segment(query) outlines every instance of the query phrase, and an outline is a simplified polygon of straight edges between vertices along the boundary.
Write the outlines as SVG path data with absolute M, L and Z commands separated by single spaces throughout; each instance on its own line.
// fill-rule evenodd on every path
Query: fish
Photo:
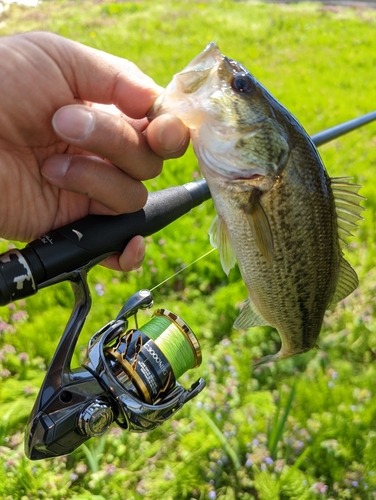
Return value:
M 360 203 L 363 198 L 358 192 L 361 186 L 354 184 L 349 177 L 330 178 L 314 144 L 301 124 L 242 64 L 223 55 L 216 44 L 212 42 L 180 72 L 174 75 L 172 80 L 157 98 L 148 114 L 150 120 L 166 112 L 178 117 L 189 127 L 193 146 L 202 174 L 208 184 L 216 211 L 216 216 L 209 230 L 211 244 L 218 249 L 222 267 L 227 275 L 236 262 L 249 294 L 233 328 L 245 330 L 252 327 L 270 325 L 278 331 L 281 341 L 280 350 L 256 361 L 254 365 L 277 360 L 309 351 L 316 346 L 325 312 L 356 289 L 358 285 L 358 275 L 345 258 L 343 251 L 364 210 Z

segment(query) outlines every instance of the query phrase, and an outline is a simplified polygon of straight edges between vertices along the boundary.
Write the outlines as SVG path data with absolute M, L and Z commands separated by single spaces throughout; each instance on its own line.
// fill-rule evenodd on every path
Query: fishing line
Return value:
M 123 384 L 131 384 L 140 397 L 149 404 L 156 402 L 173 388 L 177 380 L 187 371 L 200 365 L 202 360 L 202 352 L 198 340 L 188 325 L 179 317 L 166 309 L 158 309 L 148 323 L 140 327 L 135 314 L 136 328 L 129 331 L 121 337 L 116 345 L 105 349 L 106 356 L 111 360 L 114 371 Z M 149 291 L 151 292 L 203 258 L 213 252 L 216 248 L 211 249 L 158 284 Z
M 121 337 L 116 345 L 105 349 L 106 355 L 111 360 L 114 371 L 124 385 L 128 379 L 142 399 L 148 403 L 153 403 L 173 388 L 177 379 L 190 369 L 200 365 L 202 358 L 201 348 L 198 340 L 188 325 L 177 315 L 166 309 L 158 309 L 153 315 L 149 322 L 139 327 L 136 320 L 136 329 L 130 330 Z M 149 291 L 154 290 L 166 282 L 211 253 L 216 249 L 213 248 L 161 282 Z
M 151 289 L 150 290 L 151 292 L 165 283 L 186 269 L 196 263 L 203 258 L 207 256 L 214 251 L 218 249 L 215 248 L 213 248 L 207 252 L 189 264 L 188 264 L 175 273 L 170 276 L 161 282 Z

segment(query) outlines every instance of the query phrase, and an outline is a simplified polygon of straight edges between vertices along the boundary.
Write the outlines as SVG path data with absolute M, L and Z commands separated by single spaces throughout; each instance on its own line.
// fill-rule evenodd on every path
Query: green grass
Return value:
M 132 434 L 114 429 L 100 439 L 94 439 L 68 457 L 34 463 L 23 456 L 23 428 L 70 311 L 72 300 L 67 284 L 46 289 L 23 302 L 0 309 L 0 458 L 0 497 L 7 499 L 187 499 L 352 499 L 376 499 L 376 403 L 375 392 L 376 322 L 375 221 L 376 199 L 376 125 L 369 125 L 319 149 L 330 175 L 353 176 L 363 187 L 361 194 L 366 197 L 364 219 L 345 254 L 360 275 L 360 288 L 325 317 L 318 350 L 251 371 L 251 360 L 278 349 L 279 336 L 270 328 L 254 328 L 245 335 L 231 329 L 238 305 L 247 294 L 236 270 L 226 279 L 215 252 L 155 290 L 155 306 L 168 308 L 184 318 L 199 338 L 203 349 L 203 365 L 182 378 L 183 386 L 202 376 L 208 381 L 205 391 L 181 410 L 172 421 L 148 434 Z M 376 12 L 362 8 L 327 8 L 311 3 L 288 5 L 222 1 L 138 2 L 74 2 L 50 0 L 33 9 L 13 6 L 0 17 L 0 36 L 33 29 L 47 29 L 131 60 L 163 86 L 213 39 L 225 54 L 240 61 L 300 120 L 310 134 L 373 110 L 375 105 Z M 124 276 L 97 266 L 89 275 L 94 305 L 78 346 L 75 362 L 83 358 L 87 339 L 118 312 L 123 302 L 138 289 L 154 286 L 210 249 L 207 234 L 214 212 L 210 201 L 149 239 L 144 269 Z M 191 150 L 181 159 L 167 162 L 161 176 L 147 184 L 153 190 L 187 182 L 197 177 L 197 162 Z M 95 285 L 103 286 L 104 296 L 96 295 Z

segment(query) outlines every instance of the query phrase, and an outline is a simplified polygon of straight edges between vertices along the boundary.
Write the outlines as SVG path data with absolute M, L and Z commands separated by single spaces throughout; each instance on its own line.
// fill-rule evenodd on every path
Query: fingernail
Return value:
M 186 128 L 183 123 L 175 118 L 166 119 L 159 133 L 159 141 L 161 146 L 165 151 L 172 152 L 179 150 L 183 145 L 186 139 L 187 133 Z
M 136 263 L 133 267 L 133 270 L 135 270 L 139 268 L 141 266 L 145 256 L 145 250 L 146 248 L 144 239 L 143 238 L 141 239 L 136 252 Z
M 72 156 L 68 155 L 56 155 L 48 158 L 43 165 L 41 171 L 44 176 L 50 179 L 59 179 L 63 177 L 66 173 L 68 169 L 71 162 Z
M 81 141 L 87 138 L 88 135 L 93 131 L 95 123 L 95 117 L 93 113 L 90 109 L 83 106 L 74 106 L 67 106 L 60 109 L 54 114 L 52 121 L 53 127 L 58 134 L 69 140 L 77 141 Z

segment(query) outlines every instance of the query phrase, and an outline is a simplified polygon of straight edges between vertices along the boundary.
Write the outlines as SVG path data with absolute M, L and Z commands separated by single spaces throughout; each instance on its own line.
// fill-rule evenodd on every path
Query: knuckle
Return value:
M 128 197 L 127 210 L 130 211 L 136 211 L 142 209 L 145 205 L 147 201 L 148 197 L 148 192 L 145 186 L 140 182 L 138 182 L 136 187 L 132 185 L 130 188 L 131 195 Z
M 160 175 L 162 171 L 163 165 L 163 160 L 160 158 L 155 156 L 147 165 L 147 169 L 142 169 L 142 172 L 140 172 L 140 180 L 145 180 L 152 179 Z

